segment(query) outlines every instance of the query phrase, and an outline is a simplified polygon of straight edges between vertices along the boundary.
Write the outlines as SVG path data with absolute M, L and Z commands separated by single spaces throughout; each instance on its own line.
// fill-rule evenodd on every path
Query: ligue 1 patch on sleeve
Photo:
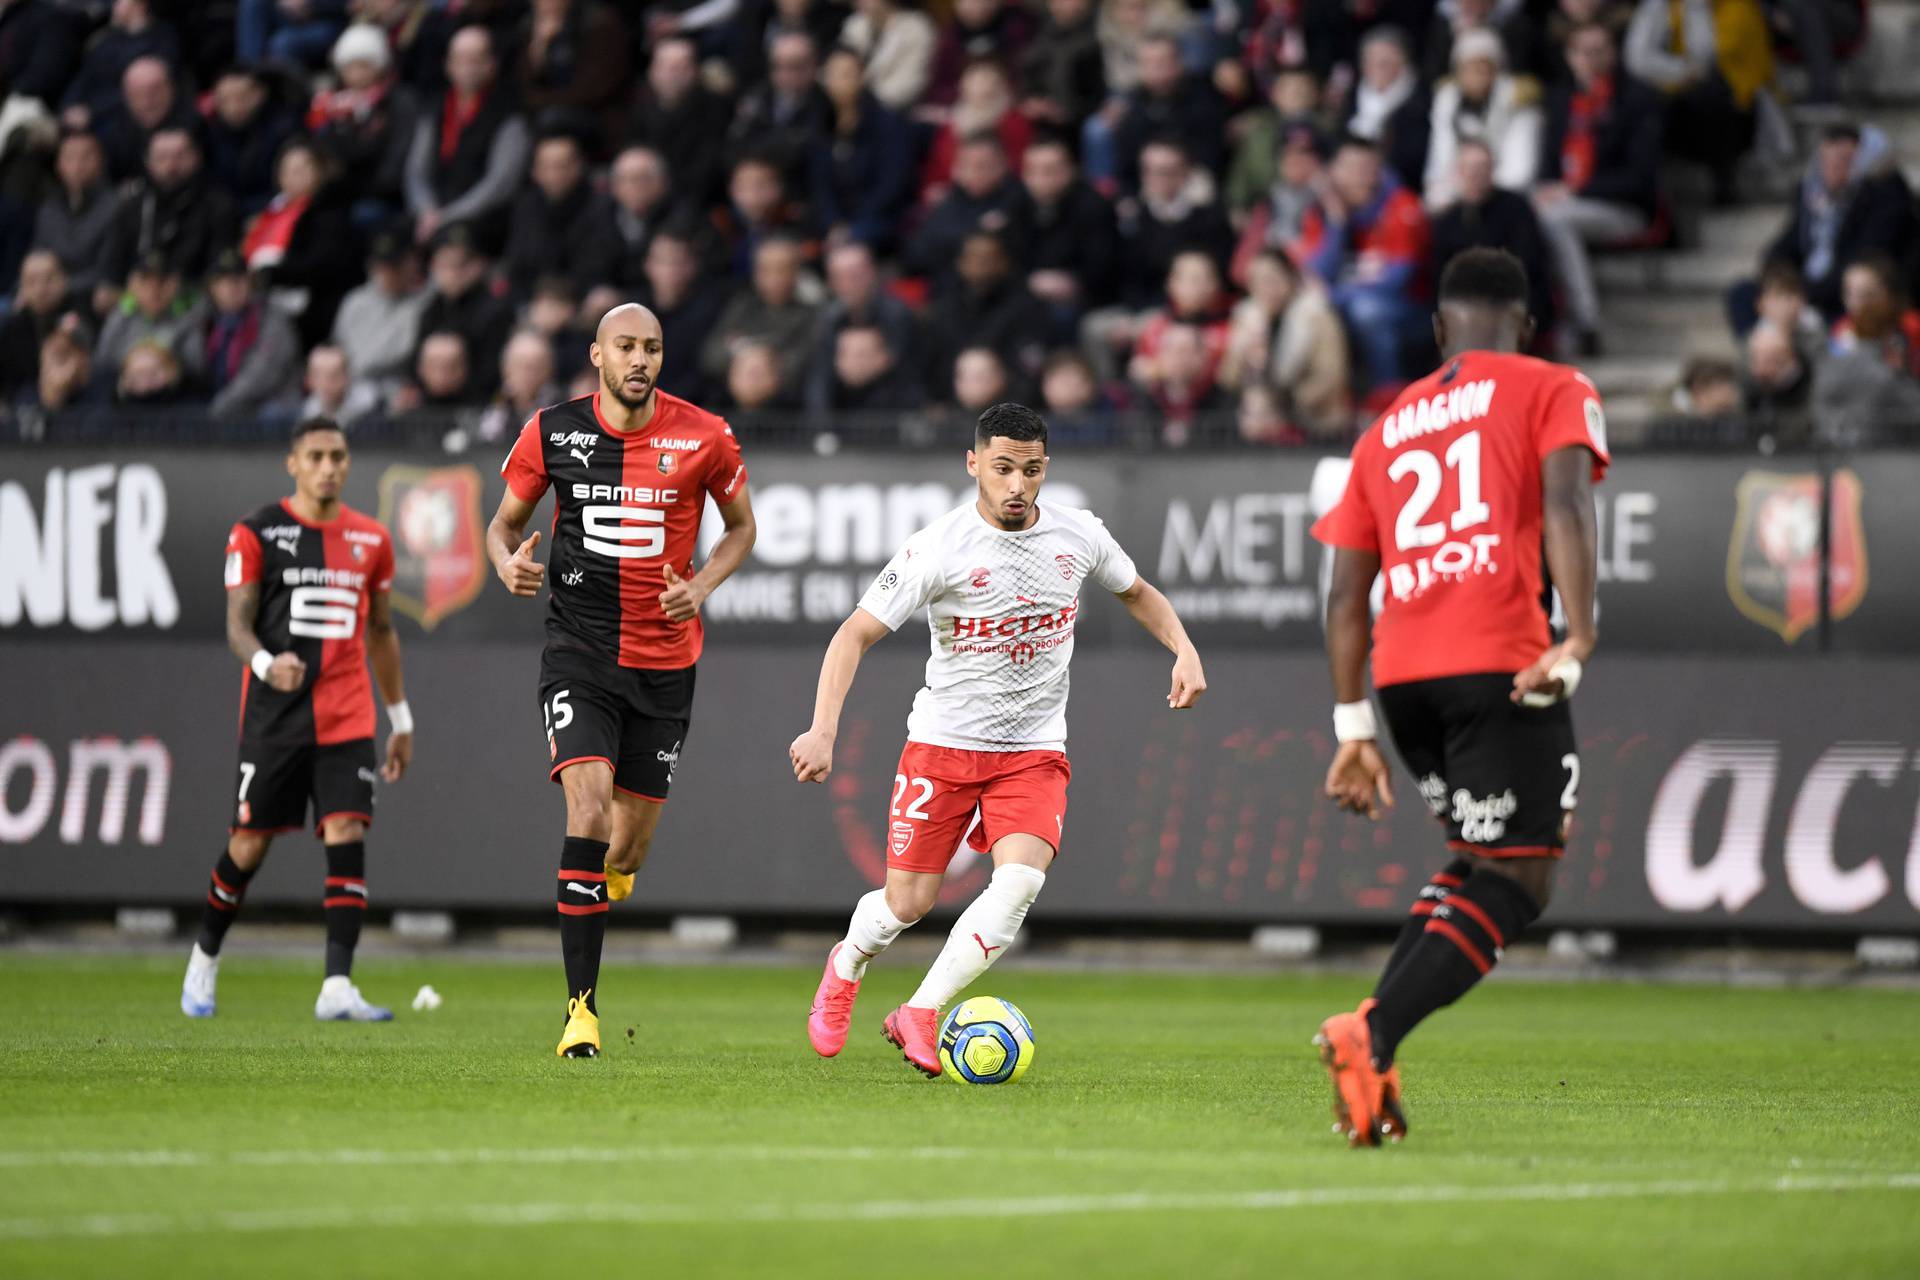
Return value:
M 228 552 L 225 562 L 224 579 L 226 587 L 231 588 L 242 585 L 244 578 L 244 567 L 242 555 L 237 549 Z
M 1586 426 L 1590 441 L 1597 452 L 1604 456 L 1608 454 L 1606 439 L 1606 424 L 1603 408 L 1597 399 L 1588 398 L 1584 404 Z

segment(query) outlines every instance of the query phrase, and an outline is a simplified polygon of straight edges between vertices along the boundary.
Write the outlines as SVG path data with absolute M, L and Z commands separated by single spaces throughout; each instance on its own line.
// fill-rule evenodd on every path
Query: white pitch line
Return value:
M 875 1222 L 937 1218 L 990 1219 L 1151 1212 L 1263 1211 L 1365 1205 L 1465 1204 L 1832 1192 L 1920 1190 L 1920 1172 L 1883 1175 L 1608 1183 L 1291 1188 L 1185 1193 L 1145 1192 L 1065 1196 L 876 1201 L 824 1204 L 645 1205 L 566 1202 L 480 1205 L 437 1204 L 418 1207 L 325 1206 L 266 1210 L 213 1210 L 191 1215 L 156 1213 L 70 1215 L 65 1217 L 0 1219 L 0 1240 L 87 1238 L 214 1233 L 251 1234 L 312 1230 L 461 1226 L 514 1227 L 591 1223 L 619 1225 L 704 1225 Z

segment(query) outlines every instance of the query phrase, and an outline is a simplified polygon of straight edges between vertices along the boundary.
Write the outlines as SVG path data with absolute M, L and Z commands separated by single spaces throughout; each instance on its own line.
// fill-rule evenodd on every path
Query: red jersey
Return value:
M 524 426 L 501 469 L 509 488 L 524 501 L 536 504 L 551 486 L 555 492 L 555 515 L 546 578 L 549 589 L 548 639 L 555 646 L 589 650 L 627 667 L 676 671 L 693 665 L 702 653 L 704 631 L 700 617 L 679 624 L 668 619 L 658 601 L 666 586 L 661 569 L 669 563 L 682 578 L 690 577 L 707 496 L 724 505 L 742 493 L 748 478 L 735 436 L 723 419 L 658 390 L 653 418 L 645 427 L 625 433 L 615 431 L 600 414 L 598 394 L 543 409 Z
M 276 690 L 247 671 L 242 675 L 241 734 L 243 742 L 330 744 L 374 737 L 376 725 L 372 687 L 367 668 L 364 629 L 372 594 L 389 592 L 395 572 L 391 538 L 379 521 L 343 505 L 333 522 L 317 523 L 301 519 L 284 500 L 259 509 L 234 525 L 227 541 L 224 582 L 229 591 L 254 582 L 261 586 L 255 632 L 269 653 L 294 652 L 305 661 L 307 674 L 303 687 L 287 694 Z
M 1551 645 L 1542 534 L 1542 460 L 1560 448 L 1584 447 L 1593 454 L 1593 481 L 1601 481 L 1609 462 L 1603 413 L 1595 386 L 1576 370 L 1522 355 L 1475 351 L 1452 359 L 1440 371 L 1412 384 L 1355 445 L 1345 491 L 1339 503 L 1313 526 L 1314 536 L 1327 545 L 1378 553 L 1386 581 L 1385 604 L 1373 627 L 1372 664 L 1375 685 L 1477 673 L 1520 671 Z

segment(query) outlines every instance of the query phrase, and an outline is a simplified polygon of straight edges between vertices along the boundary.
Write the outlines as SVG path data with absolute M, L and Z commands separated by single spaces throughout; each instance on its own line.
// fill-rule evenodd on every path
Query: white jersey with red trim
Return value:
M 912 536 L 882 571 L 859 604 L 892 630 L 923 609 L 932 632 L 925 687 L 917 694 L 907 727 L 909 740 L 936 746 L 983 751 L 1064 750 L 1070 663 L 1082 581 L 1090 579 L 1116 594 L 1129 589 L 1138 577 L 1135 565 L 1097 517 L 1081 509 L 1041 502 L 1034 523 L 1025 530 L 1007 531 L 987 521 L 970 500 Z

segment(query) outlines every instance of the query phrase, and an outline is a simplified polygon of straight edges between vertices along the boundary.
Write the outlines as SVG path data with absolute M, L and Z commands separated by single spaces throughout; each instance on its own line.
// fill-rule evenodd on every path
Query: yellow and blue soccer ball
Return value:
M 1010 1002 L 987 995 L 970 998 L 951 1010 L 945 1017 L 940 1032 L 940 1060 L 946 1075 L 957 1083 L 983 1085 L 1016 1082 L 1030 1067 L 1034 1054 L 1033 1028 L 1023 1013 Z

